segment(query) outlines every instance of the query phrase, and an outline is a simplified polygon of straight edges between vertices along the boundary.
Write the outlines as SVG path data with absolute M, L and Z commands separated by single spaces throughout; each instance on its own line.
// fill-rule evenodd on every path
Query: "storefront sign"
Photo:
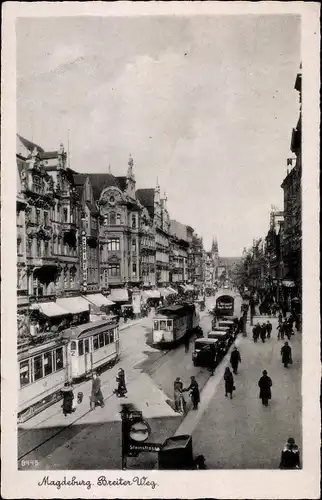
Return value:
M 86 232 L 82 230 L 82 285 L 84 289 L 87 288 L 87 241 Z

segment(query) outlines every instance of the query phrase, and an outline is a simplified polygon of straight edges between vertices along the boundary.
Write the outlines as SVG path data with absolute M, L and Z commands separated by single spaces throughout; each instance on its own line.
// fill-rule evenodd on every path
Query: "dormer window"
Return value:
M 110 225 L 116 225 L 116 216 L 115 212 L 111 212 L 110 215 Z
M 136 216 L 134 213 L 132 216 L 132 228 L 136 228 Z

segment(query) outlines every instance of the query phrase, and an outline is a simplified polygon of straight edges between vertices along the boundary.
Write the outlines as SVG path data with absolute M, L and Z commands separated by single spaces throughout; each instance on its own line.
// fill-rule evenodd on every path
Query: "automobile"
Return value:
M 195 340 L 194 346 L 194 350 L 192 354 L 192 360 L 194 366 L 203 366 L 210 367 L 215 365 L 216 366 L 221 359 L 221 352 L 218 339 L 206 338 L 200 338 Z
M 208 333 L 207 338 L 210 339 L 215 339 L 219 342 L 218 346 L 220 350 L 222 358 L 225 354 L 226 354 L 229 348 L 233 341 L 233 338 L 230 332 L 227 328 L 215 328 Z

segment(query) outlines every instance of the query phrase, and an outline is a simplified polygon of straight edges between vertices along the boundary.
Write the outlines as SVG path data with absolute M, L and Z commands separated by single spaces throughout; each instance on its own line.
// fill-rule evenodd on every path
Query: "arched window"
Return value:
M 116 216 L 115 212 L 111 212 L 110 215 L 110 225 L 116 225 Z

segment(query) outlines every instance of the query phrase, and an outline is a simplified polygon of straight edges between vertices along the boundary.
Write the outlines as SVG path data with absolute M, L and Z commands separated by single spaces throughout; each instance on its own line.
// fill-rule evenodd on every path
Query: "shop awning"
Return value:
M 89 304 L 87 300 L 80 296 L 75 297 L 61 298 L 57 299 L 56 303 L 67 311 L 72 314 L 78 314 L 80 313 L 89 311 Z
M 17 299 L 17 307 L 21 309 L 29 306 L 29 299 L 28 297 L 18 296 Z
M 111 289 L 110 299 L 115 302 L 126 302 L 129 300 L 128 293 L 127 289 L 118 288 L 120 289 Z
M 186 285 L 184 285 L 180 284 L 179 286 L 184 292 L 188 291 L 186 289 Z
M 174 289 L 172 287 L 168 287 L 167 289 L 170 293 L 171 294 L 178 294 L 178 292 Z
M 85 296 L 82 297 L 86 300 L 98 307 L 105 306 L 111 306 L 115 304 L 115 303 L 101 294 L 89 294 Z
M 148 290 L 144 291 L 144 294 L 146 298 L 160 298 L 161 296 L 159 291 L 157 290 Z
M 32 310 L 37 310 L 47 317 L 64 316 L 68 315 L 69 313 L 67 310 L 55 302 L 44 302 L 42 303 L 32 304 L 30 308 Z
M 282 285 L 289 288 L 294 287 L 295 287 L 295 284 L 293 280 L 282 280 Z
M 158 290 L 159 292 L 162 297 L 166 297 L 170 295 L 170 293 L 166 288 L 160 287 Z
M 188 284 L 187 286 L 186 284 L 186 291 L 191 292 L 189 291 L 194 291 L 194 286 Z

